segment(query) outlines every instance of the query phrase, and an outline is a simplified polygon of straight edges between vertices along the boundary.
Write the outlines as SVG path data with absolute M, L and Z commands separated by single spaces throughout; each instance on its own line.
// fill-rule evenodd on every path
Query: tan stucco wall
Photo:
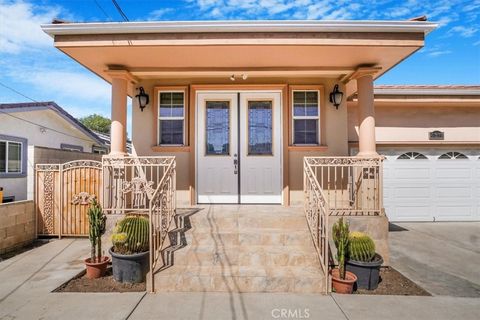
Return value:
M 419 143 L 423 142 L 427 144 L 432 143 L 428 138 L 429 132 L 436 130 L 446 133 L 444 142 L 450 142 L 454 143 L 465 142 L 479 143 L 480 139 L 480 100 L 477 106 L 451 106 L 443 104 L 443 106 L 441 101 L 430 106 L 420 103 L 412 103 L 407 105 L 400 103 L 388 103 L 376 104 L 375 110 L 376 122 L 376 137 L 377 143 L 409 143 L 407 142 Z M 348 103 L 348 138 L 350 142 L 358 142 L 357 109 L 355 103 Z
M 226 84 L 233 85 L 256 84 L 276 84 L 303 85 L 324 85 L 324 94 L 321 108 L 325 108 L 325 119 L 320 122 L 327 128 L 323 130 L 322 143 L 328 147 L 321 151 L 294 150 L 289 151 L 290 162 L 288 166 L 292 204 L 299 204 L 303 198 L 303 185 L 302 160 L 304 156 L 339 155 L 347 155 L 348 151 L 347 126 L 347 110 L 345 101 L 337 110 L 328 102 L 328 94 L 333 90 L 333 86 L 339 82 L 334 79 L 324 78 L 297 78 L 293 79 L 279 78 L 250 79 L 246 81 L 238 80 L 234 83 L 228 79 L 217 81 L 201 78 L 192 80 L 182 79 L 177 80 L 159 79 L 142 81 L 136 86 L 143 86 L 153 102 L 153 92 L 155 86 L 169 86 L 199 84 Z M 155 152 L 151 149 L 156 143 L 156 136 L 154 124 L 157 115 L 153 112 L 152 102 L 142 113 L 138 107 L 137 102 L 133 98 L 132 125 L 132 135 L 133 153 L 140 156 L 151 155 L 172 155 L 177 157 L 177 198 L 179 205 L 188 205 L 190 198 L 190 157 L 196 156 L 187 152 L 165 153 Z M 340 91 L 345 89 L 340 85 Z
M 0 204 L 0 254 L 13 250 L 32 241 L 36 238 L 35 227 L 35 213 L 33 201 L 19 201 L 19 202 Z

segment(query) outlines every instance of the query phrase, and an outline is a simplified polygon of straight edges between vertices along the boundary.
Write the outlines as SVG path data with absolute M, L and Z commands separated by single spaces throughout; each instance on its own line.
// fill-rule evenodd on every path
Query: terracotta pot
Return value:
M 332 281 L 332 285 L 335 290 L 336 293 L 345 294 L 351 294 L 353 291 L 353 286 L 357 279 L 356 275 L 348 271 L 346 271 L 345 278 L 347 279 L 340 279 L 339 273 L 339 269 L 334 269 L 332 270 L 331 271 Z
M 84 260 L 86 265 L 86 276 L 88 279 L 92 279 L 99 278 L 105 275 L 105 274 L 110 258 L 105 256 L 101 256 L 100 262 L 91 262 L 91 258 L 88 258 Z

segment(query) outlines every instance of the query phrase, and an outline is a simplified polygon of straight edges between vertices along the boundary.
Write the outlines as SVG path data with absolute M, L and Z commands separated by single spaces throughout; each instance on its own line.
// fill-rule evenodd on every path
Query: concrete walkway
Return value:
M 134 293 L 50 293 L 56 288 L 83 269 L 83 258 L 88 255 L 89 244 L 86 239 L 65 239 L 53 241 L 45 245 L 21 254 L 11 259 L 0 262 L 0 319 L 76 319 L 190 319 L 223 319 L 326 319 L 477 319 L 480 306 L 480 298 L 430 297 L 420 297 L 337 295 L 325 296 L 313 294 L 251 293 L 245 294 L 223 293 L 160 293 L 156 294 Z
M 461 297 L 475 297 L 480 298 L 480 222 L 438 222 L 434 223 L 394 223 L 389 234 L 392 266 L 434 295 Z

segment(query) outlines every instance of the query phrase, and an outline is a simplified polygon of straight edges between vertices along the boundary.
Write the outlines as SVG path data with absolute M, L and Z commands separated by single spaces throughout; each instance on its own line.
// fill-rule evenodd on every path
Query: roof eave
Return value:
M 343 32 L 390 32 L 394 33 L 407 32 L 428 34 L 438 26 L 437 23 L 421 21 L 333 21 L 323 20 L 319 21 L 311 20 L 303 20 L 294 21 L 290 20 L 278 21 L 259 21 L 186 21 L 134 22 L 117 22 L 83 23 L 45 24 L 41 26 L 42 30 L 51 36 L 62 35 L 101 34 L 158 33 L 204 33 L 215 32 L 219 33 L 226 32 Z
M 392 95 L 396 96 L 400 95 L 407 96 L 412 95 L 417 96 L 421 95 L 426 96 L 480 96 L 480 90 L 470 89 L 374 89 L 374 93 L 377 95 Z

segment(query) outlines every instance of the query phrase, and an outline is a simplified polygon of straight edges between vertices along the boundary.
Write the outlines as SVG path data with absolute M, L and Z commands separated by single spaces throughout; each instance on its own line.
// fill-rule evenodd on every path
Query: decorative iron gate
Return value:
M 83 236 L 88 235 L 88 222 L 87 213 L 88 207 L 92 199 L 97 198 L 100 202 L 100 198 L 102 187 L 102 162 L 91 160 L 76 160 L 62 164 L 37 164 L 35 174 L 35 193 L 37 213 L 37 235 L 77 236 Z

